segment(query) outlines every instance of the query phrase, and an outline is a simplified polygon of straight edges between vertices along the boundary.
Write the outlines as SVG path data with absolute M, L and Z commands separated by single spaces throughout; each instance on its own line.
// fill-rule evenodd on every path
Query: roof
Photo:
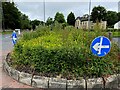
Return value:
M 77 17 L 76 20 L 79 19 L 81 21 L 88 21 L 88 17 Z

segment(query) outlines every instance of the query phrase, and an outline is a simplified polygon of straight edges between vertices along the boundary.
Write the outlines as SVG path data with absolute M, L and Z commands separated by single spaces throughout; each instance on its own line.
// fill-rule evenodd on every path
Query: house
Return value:
M 75 27 L 81 29 L 88 29 L 89 28 L 89 24 L 90 25 L 90 29 L 94 29 L 94 28 L 96 24 L 97 23 L 92 23 L 94 22 L 90 20 L 90 24 L 89 23 L 88 18 L 88 14 L 86 14 L 82 17 L 77 17 L 75 21 Z M 99 24 L 100 28 L 102 29 L 106 29 L 107 21 L 101 21 Z
M 114 29 L 120 29 L 120 21 L 114 24 Z

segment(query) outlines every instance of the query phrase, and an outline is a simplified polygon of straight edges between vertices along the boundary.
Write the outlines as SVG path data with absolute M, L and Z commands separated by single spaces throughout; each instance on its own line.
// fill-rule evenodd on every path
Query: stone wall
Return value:
M 86 88 L 90 88 L 87 90 L 91 89 L 89 90 L 103 90 L 103 88 L 110 88 L 106 90 L 120 90 L 120 74 L 114 75 L 109 76 L 111 77 L 106 78 L 106 82 L 104 86 L 103 81 L 103 79 L 101 78 L 96 78 L 88 79 L 86 80 L 87 84 L 85 83 L 85 79 L 81 78 L 81 80 L 68 80 L 60 78 L 47 77 L 39 76 L 35 75 L 33 76 L 30 74 L 22 72 L 20 72 L 16 70 L 9 66 L 7 62 L 6 61 L 5 59 L 3 63 L 3 68 L 6 73 L 14 79 L 18 81 L 19 82 L 29 85 L 30 85 L 35 88 L 48 88 L 50 89 L 55 88 L 59 88 L 59 89 L 61 88 L 63 90 L 70 90 L 70 89 L 72 90 L 74 87 L 74 90 L 86 90 Z

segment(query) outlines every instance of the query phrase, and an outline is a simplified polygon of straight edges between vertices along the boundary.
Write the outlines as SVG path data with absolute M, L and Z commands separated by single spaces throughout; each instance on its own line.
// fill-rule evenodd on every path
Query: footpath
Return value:
M 0 49 L 1 47 L 0 52 L 0 89 L 3 88 L 33 88 L 31 87 L 18 82 L 17 81 L 13 79 L 4 72 L 2 68 L 2 64 L 3 60 L 5 60 L 6 55 L 11 51 L 11 47 L 9 47 L 9 43 L 12 41 L 10 39 L 8 43 L 6 41 L 6 40 L 4 40 L 4 39 L 2 35 L 0 35 L 0 36 L 2 39 L 1 41 L 0 39 L 0 44 L 1 44 Z M 2 46 L 4 45 L 2 43 L 4 43 L 4 42 L 5 41 L 5 44 L 6 44 L 8 45 Z M 9 49 L 8 50 L 5 46 L 7 46 Z M 5 48 L 3 51 L 3 47 Z M 7 39 L 7 40 L 9 39 L 5 38 Z M 12 44 L 12 43 L 11 42 L 11 44 Z

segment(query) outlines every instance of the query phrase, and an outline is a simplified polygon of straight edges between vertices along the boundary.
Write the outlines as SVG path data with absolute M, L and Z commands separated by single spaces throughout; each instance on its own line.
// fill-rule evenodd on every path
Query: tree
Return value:
M 14 3 L 6 2 L 2 2 L 3 14 L 3 21 L 5 25 L 6 30 L 7 29 L 11 29 L 20 28 L 21 27 L 20 16 L 21 14 L 17 8 Z
M 53 19 L 49 17 L 48 18 L 46 22 L 46 26 L 47 24 L 48 26 L 52 24 L 53 24 Z
M 21 20 L 21 29 L 30 29 L 31 28 L 30 24 L 30 20 L 29 20 L 28 16 L 24 15 L 26 14 L 21 14 L 21 18 L 20 16 Z
M 73 25 L 74 27 L 75 23 L 75 18 L 74 13 L 71 12 L 67 17 L 67 22 L 69 25 Z
M 113 11 L 109 11 L 108 10 L 106 19 L 107 21 L 108 27 L 113 27 L 116 22 L 118 22 L 118 19 L 117 12 Z
M 36 27 L 37 26 L 42 23 L 40 22 L 42 21 L 40 21 L 36 19 L 30 22 L 30 23 L 32 27 L 33 31 Z
M 97 18 L 99 22 L 102 20 L 106 20 L 106 18 L 107 12 L 105 8 L 101 6 L 97 6 L 99 7 L 94 7 L 92 10 L 91 17 L 94 23 L 95 21 L 96 23 Z
M 11 2 L 2 2 L 3 14 L 3 19 L 2 19 L 4 23 L 5 26 L 2 26 L 6 28 L 4 29 L 14 29 L 18 28 L 23 29 L 30 29 L 31 28 L 30 21 L 27 15 L 21 13 L 18 9 L 14 3 L 15 2 L 9 3 Z
M 119 22 L 120 20 L 120 12 L 117 13 L 118 19 Z
M 57 12 L 55 16 L 54 20 L 59 22 L 60 23 L 64 23 L 65 22 L 64 15 L 61 13 Z

